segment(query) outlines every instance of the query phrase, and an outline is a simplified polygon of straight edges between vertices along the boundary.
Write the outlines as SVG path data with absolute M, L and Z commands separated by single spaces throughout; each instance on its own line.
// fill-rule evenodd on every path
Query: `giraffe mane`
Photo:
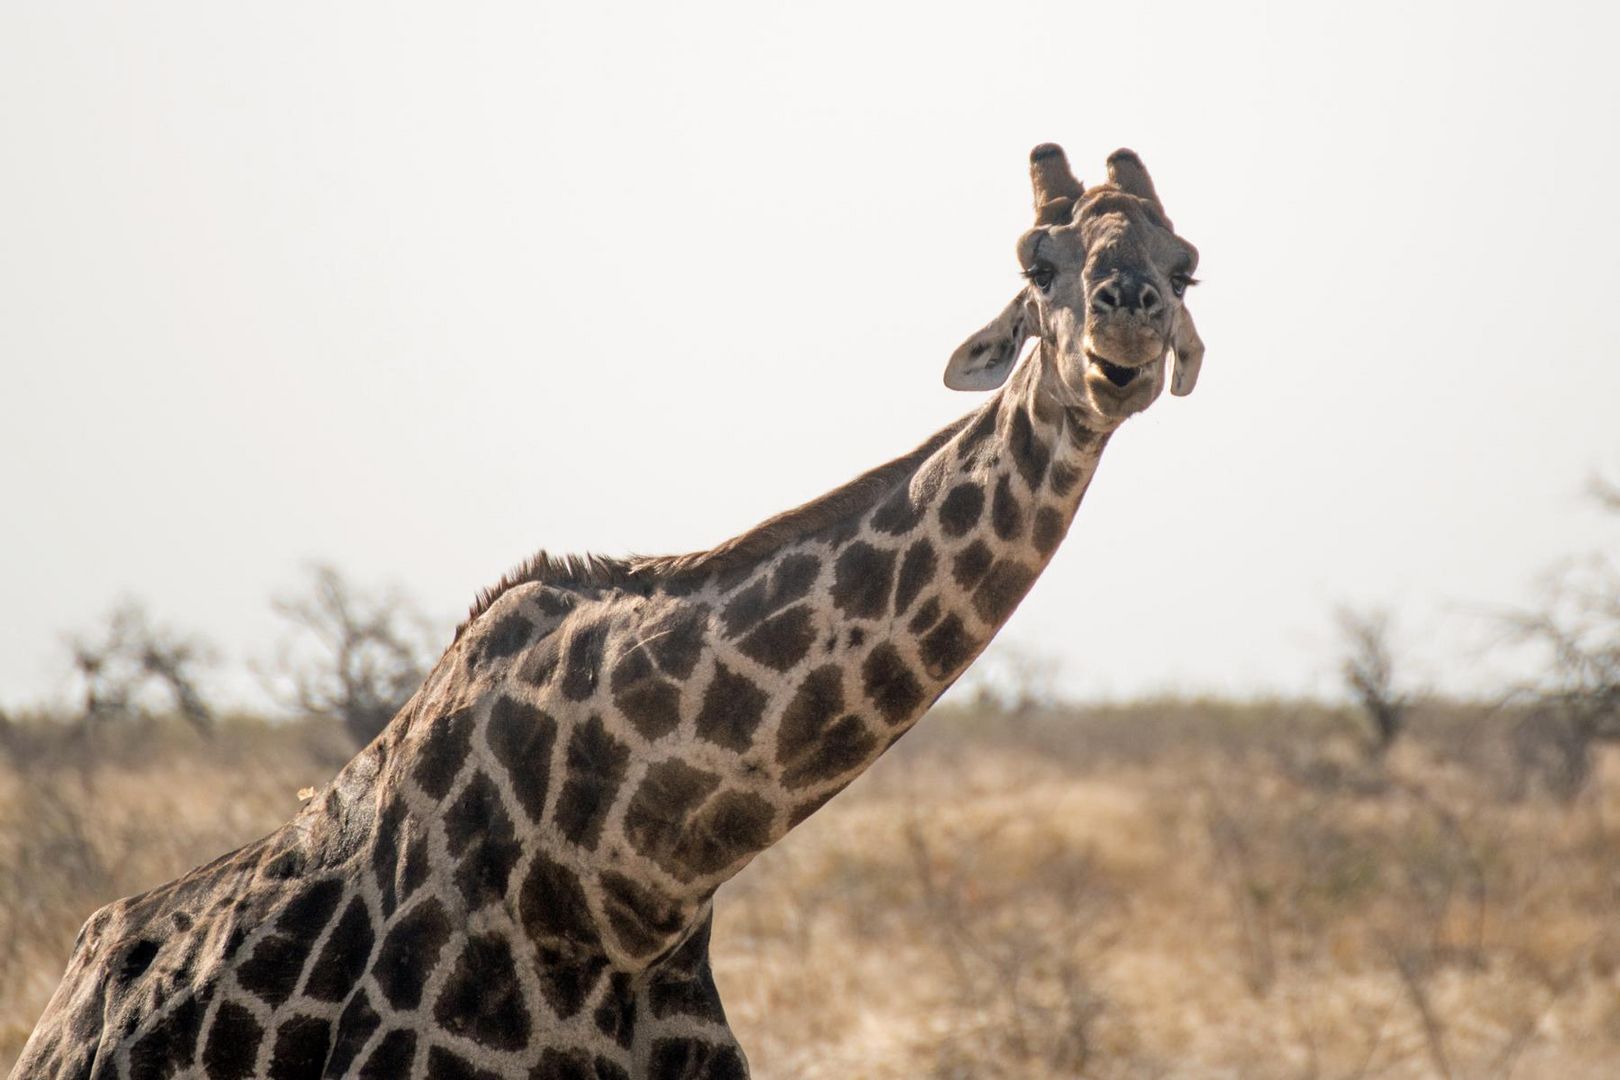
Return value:
M 786 544 L 807 538 L 872 508 L 902 480 L 978 415 L 971 413 L 946 426 L 910 452 L 866 472 L 836 489 L 774 516 L 710 549 L 678 555 L 613 557 L 591 553 L 556 555 L 540 550 L 503 575 L 496 584 L 480 591 L 456 633 L 456 640 L 507 591 L 532 582 L 563 589 L 618 589 L 649 591 L 661 585 L 699 585 L 704 578 L 736 571 L 765 559 Z

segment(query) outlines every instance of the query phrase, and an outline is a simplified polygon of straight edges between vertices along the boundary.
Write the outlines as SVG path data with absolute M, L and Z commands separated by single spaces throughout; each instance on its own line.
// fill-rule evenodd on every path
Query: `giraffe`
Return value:
M 1163 392 L 1191 392 L 1204 350 L 1183 301 L 1198 253 L 1174 232 L 1141 160 L 1125 149 L 1108 157 L 1106 182 L 1085 190 L 1055 144 L 1031 152 L 1037 223 L 1016 245 L 1026 282 L 1008 306 L 951 355 L 944 379 L 951 388 L 996 391 L 986 403 L 903 456 L 706 552 L 661 558 L 535 557 L 482 594 L 428 678 L 388 727 L 280 830 L 165 885 L 98 910 L 82 928 L 63 980 L 28 1042 L 13 1078 L 294 1078 L 317 1077 L 567 1080 L 746 1078 L 748 1069 L 709 972 L 709 939 L 715 890 L 853 780 L 919 719 L 1004 623 L 1063 540 L 1113 430 Z

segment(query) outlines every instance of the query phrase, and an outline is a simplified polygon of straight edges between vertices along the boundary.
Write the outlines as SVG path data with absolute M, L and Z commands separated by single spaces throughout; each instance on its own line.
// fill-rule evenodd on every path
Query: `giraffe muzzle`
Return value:
M 1122 389 L 1129 386 L 1144 369 L 1114 364 L 1088 351 L 1087 356 L 1089 362 L 1098 369 L 1109 382 Z

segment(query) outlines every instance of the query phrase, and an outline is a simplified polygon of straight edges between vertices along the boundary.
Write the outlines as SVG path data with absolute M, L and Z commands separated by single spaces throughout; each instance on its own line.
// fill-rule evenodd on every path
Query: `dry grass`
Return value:
M 325 783 L 350 751 L 336 730 L 295 725 L 272 727 L 256 720 L 226 718 L 211 738 L 179 723 L 130 725 L 128 729 L 96 731 L 90 738 L 52 736 L 48 729 L 13 731 L 0 761 L 0 1071 L 8 1071 L 60 978 L 79 927 L 92 911 L 110 900 L 148 888 L 270 831 L 297 812 L 296 792 L 305 785 Z
M 1606 760 L 1595 787 L 1571 803 L 1542 795 L 1517 766 L 1524 755 L 1508 718 L 1459 707 L 1421 709 L 1383 767 L 1365 764 L 1343 718 L 1319 708 L 1281 704 L 1152 703 L 1046 714 L 941 713 L 903 741 L 876 769 L 722 891 L 715 940 L 717 977 L 732 1020 L 762 1080 L 828 1077 L 1596 1077 L 1620 1074 L 1620 767 Z M 294 811 L 296 790 L 330 775 L 341 752 L 326 732 L 239 722 L 209 741 L 181 729 L 136 733 L 88 752 L 42 740 L 15 744 L 13 765 L 0 764 L 0 1069 L 9 1066 L 54 984 L 80 920 L 101 901 L 148 886 L 269 829 Z

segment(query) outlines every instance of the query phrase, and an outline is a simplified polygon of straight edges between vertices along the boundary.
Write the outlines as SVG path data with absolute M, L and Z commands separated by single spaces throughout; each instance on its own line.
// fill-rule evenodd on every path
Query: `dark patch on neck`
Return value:
M 660 1077 L 704 1077 L 716 1080 L 747 1080 L 747 1069 L 737 1048 L 727 1045 L 721 1045 L 686 1037 L 670 1037 L 656 1039 L 652 1044 L 649 1075 Z
M 221 1080 L 246 1080 L 252 1074 L 259 1046 L 264 1036 L 264 1030 L 249 1009 L 226 1000 L 218 1009 L 211 1024 L 202 1057 L 202 1062 L 209 1076 Z
M 1022 402 L 1014 402 L 1008 437 L 1015 465 L 1031 492 L 1038 492 L 1044 479 L 1050 459 L 1050 449 L 1036 431 Z
M 371 1005 L 364 988 L 355 991 L 339 1018 L 337 1030 L 327 1064 L 326 1075 L 332 1076 L 346 1075 L 355 1058 L 381 1023 L 380 1017 Z
M 604 822 L 627 772 L 631 752 L 629 747 L 611 735 L 598 715 L 592 714 L 585 723 L 576 726 L 570 736 L 565 755 L 565 779 L 555 814 L 555 825 L 569 841 L 587 851 L 594 851 Z
M 125 954 L 117 976 L 118 981 L 125 983 L 132 982 L 146 972 L 156 957 L 161 947 L 161 943 L 154 940 L 138 940 Z
M 528 1045 L 531 1027 L 511 947 L 505 938 L 497 934 L 473 934 L 468 937 L 449 979 L 434 1005 L 434 1018 L 448 1031 L 484 1046 L 507 1051 L 521 1050 Z
M 717 660 L 695 721 L 696 733 L 700 738 L 743 753 L 751 746 L 753 736 L 769 703 L 769 696 L 746 676 L 734 672 Z
M 341 1002 L 358 983 L 363 974 L 374 940 L 370 919 L 363 900 L 357 896 L 351 901 L 328 940 L 310 973 L 304 989 L 305 995 L 320 1001 Z
M 626 1050 L 632 1048 L 636 1013 L 636 999 L 630 981 L 630 975 L 625 972 L 614 972 L 609 979 L 609 986 L 593 1016 L 598 1029 Z
M 320 1072 L 325 1064 L 331 1037 L 331 1025 L 327 1020 L 309 1016 L 295 1016 L 281 1023 L 278 1030 L 269 1069 L 270 1077 L 313 1076 Z
M 393 926 L 384 940 L 370 972 L 394 1009 L 401 1012 L 418 1008 L 425 986 L 442 950 L 452 936 L 453 926 L 438 900 L 428 899 L 419 904 Z
M 666 947 L 671 939 L 680 934 L 687 922 L 688 914 L 683 907 L 651 886 L 614 871 L 604 871 L 599 878 L 604 898 L 604 910 L 622 949 L 632 957 L 648 956 Z M 633 1024 L 633 1004 L 629 1019 Z
M 138 1040 L 131 1049 L 129 1075 L 133 1078 L 168 1076 L 189 1064 L 194 1056 L 208 1002 L 189 995 Z
M 501 1080 L 497 1074 L 480 1068 L 441 1046 L 433 1046 L 429 1048 L 427 1075 L 437 1080 Z M 376 1075 L 408 1075 L 407 1071 Z
M 373 1077 L 394 1076 L 408 1076 L 415 1058 L 417 1037 L 415 1032 L 404 1028 L 397 1028 L 388 1032 L 373 1050 L 359 1074 L 368 1080 Z M 435 1075 L 448 1079 L 447 1074 L 441 1071 Z

